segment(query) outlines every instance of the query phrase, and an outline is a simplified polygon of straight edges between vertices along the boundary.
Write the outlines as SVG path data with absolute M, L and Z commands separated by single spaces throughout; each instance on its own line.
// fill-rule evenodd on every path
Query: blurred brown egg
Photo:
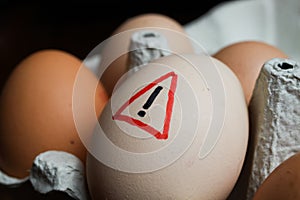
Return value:
M 129 58 L 128 54 L 130 45 L 130 40 L 133 33 L 137 31 L 146 30 L 152 30 L 156 32 L 160 32 L 167 40 L 168 44 L 170 50 L 177 53 L 193 53 L 194 49 L 190 40 L 184 30 L 181 24 L 176 21 L 168 16 L 162 14 L 154 13 L 148 13 L 146 14 L 142 14 L 128 19 L 119 26 L 111 35 L 114 36 L 104 49 L 101 56 L 103 60 L 104 60 L 114 54 L 115 54 L 123 48 L 126 52 L 120 55 L 111 63 L 109 63 L 109 66 L 104 73 L 101 80 L 109 96 L 112 94 L 113 89 L 117 82 L 124 73 L 128 70 L 129 62 Z
M 300 153 L 296 153 L 296 154 L 286 160 L 282 163 L 276 168 L 274 170 L 266 179 L 259 188 L 254 196 L 253 200 L 295 200 L 300 199 L 300 189 L 299 191 L 300 185 Z
M 235 73 L 240 81 L 243 88 L 247 104 L 249 104 L 255 84 L 257 78 L 259 74 L 261 68 L 265 62 L 273 58 L 285 58 L 289 57 L 286 54 L 276 47 L 266 43 L 257 41 L 245 41 L 241 42 L 238 42 L 230 45 L 223 48 L 212 56 L 223 62 Z
M 85 163 L 86 151 L 77 132 L 73 118 L 72 107 L 72 99 L 73 87 L 76 77 L 78 71 L 81 67 L 82 63 L 79 59 L 68 53 L 58 50 L 43 50 L 30 55 L 17 66 L 6 83 L 2 92 L 0 103 L 0 169 L 11 176 L 21 178 L 28 175 L 31 168 L 32 162 L 39 153 L 49 150 L 62 150 L 73 154 L 79 158 Z M 101 84 L 99 84 L 97 78 L 87 68 L 82 67 L 84 72 L 86 89 L 82 95 L 82 102 L 86 101 L 86 98 L 92 97 L 95 104 L 95 115 L 99 116 L 107 100 L 107 96 Z M 86 130 L 91 130 L 96 122 L 90 118 L 85 118 Z

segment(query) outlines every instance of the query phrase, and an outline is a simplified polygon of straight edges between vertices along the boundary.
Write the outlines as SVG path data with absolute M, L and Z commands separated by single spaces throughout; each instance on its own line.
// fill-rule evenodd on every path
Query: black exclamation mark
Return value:
M 162 86 L 158 86 L 152 93 L 144 105 L 143 104 L 143 109 L 147 110 L 152 104 L 160 92 L 163 88 Z M 146 114 L 147 113 L 143 110 L 141 110 L 137 113 L 140 117 L 144 117 Z

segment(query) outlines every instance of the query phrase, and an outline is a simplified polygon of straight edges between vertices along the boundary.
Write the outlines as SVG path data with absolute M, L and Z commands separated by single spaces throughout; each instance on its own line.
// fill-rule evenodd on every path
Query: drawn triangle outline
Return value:
M 167 139 L 168 137 L 170 127 L 170 123 L 172 115 L 173 109 L 174 99 L 174 95 L 176 91 L 177 85 L 177 74 L 174 73 L 176 72 L 168 72 L 168 73 L 158 78 L 152 82 L 150 83 L 140 90 L 121 106 L 113 116 L 112 119 L 115 120 L 123 121 L 127 123 L 137 127 L 149 133 L 158 139 Z M 168 98 L 166 106 L 164 124 L 162 132 L 159 131 L 153 127 L 144 123 L 144 122 L 134 118 L 127 115 L 123 115 L 122 112 L 132 103 L 142 95 L 155 86 L 159 83 L 169 78 L 170 76 L 171 78 L 171 82 L 170 87 L 168 93 Z

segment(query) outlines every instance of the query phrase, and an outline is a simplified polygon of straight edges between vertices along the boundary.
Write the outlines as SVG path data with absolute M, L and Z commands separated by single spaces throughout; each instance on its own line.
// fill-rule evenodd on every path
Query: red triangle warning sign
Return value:
M 177 75 L 173 72 L 169 72 L 150 83 L 140 90 L 120 107 L 112 118 L 115 120 L 123 121 L 127 123 L 137 127 L 147 132 L 152 135 L 158 139 L 167 139 L 170 127 L 170 123 L 172 115 L 173 109 L 174 99 L 174 95 L 176 91 L 177 83 Z M 144 109 L 148 109 L 162 89 L 163 88 L 157 84 L 171 77 L 171 81 L 168 93 L 168 97 L 165 112 L 164 122 L 162 131 L 158 131 L 157 129 L 150 125 L 145 123 L 140 120 L 130 116 L 122 114 L 125 109 L 136 100 L 148 91 L 154 87 L 157 86 L 155 90 L 151 94 L 146 102 L 143 106 Z M 141 117 L 145 116 L 145 111 L 141 111 L 137 113 Z

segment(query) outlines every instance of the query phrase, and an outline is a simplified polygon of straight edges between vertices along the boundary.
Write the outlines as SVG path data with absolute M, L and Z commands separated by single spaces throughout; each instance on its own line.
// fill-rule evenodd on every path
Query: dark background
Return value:
M 41 1 L 26 1 L 0 0 L 0 91 L 1 91 L 7 78 L 17 64 L 23 59 L 30 54 L 41 49 L 53 48 L 66 51 L 82 59 L 97 45 L 105 39 L 123 22 L 128 18 L 143 13 L 152 12 L 164 14 L 174 19 L 183 25 L 196 19 L 204 14 L 218 4 L 225 1 L 217 0 L 194 1 L 188 0 L 179 1 L 147 0 L 134 1 L 132 0 L 123 0 L 93 1 L 89 0 L 83 1 Z M 29 182 L 21 187 L 8 189 L 4 186 L 0 185 L 0 199 L 5 200 L 28 199 L 72 199 L 61 193 L 53 193 L 46 195 L 41 195 L 35 192 Z
M 165 1 L 161 0 L 142 0 L 138 1 L 128 0 L 120 0 L 96 1 L 92 0 L 72 1 L 31 1 L 0 0 L 0 80 L 0 90 L 2 89 L 4 82 L 11 71 L 20 61 L 30 54 L 40 49 L 53 48 L 64 50 L 82 59 L 98 44 L 108 37 L 118 26 L 128 18 L 142 13 L 153 12 L 164 14 L 176 20 L 183 25 L 198 18 L 210 9 L 223 1 L 219 0 L 192 1 L 188 0 L 181 1 L 169 0 Z

